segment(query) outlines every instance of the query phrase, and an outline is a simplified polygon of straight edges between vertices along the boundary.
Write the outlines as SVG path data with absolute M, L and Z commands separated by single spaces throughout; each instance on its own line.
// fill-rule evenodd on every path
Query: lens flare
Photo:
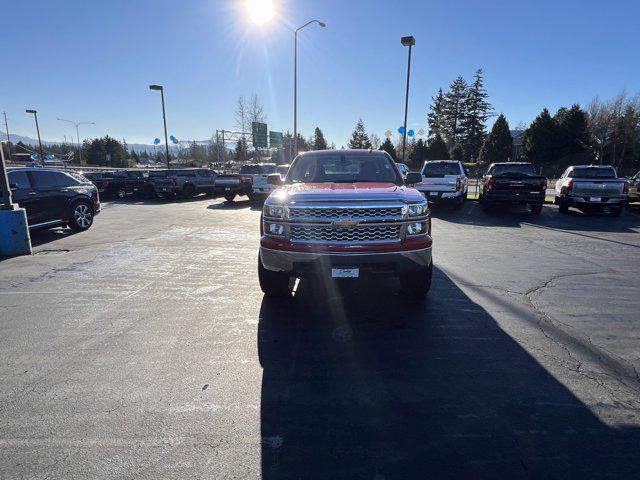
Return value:
M 254 23 L 261 24 L 269 21 L 273 17 L 274 11 L 273 0 L 246 0 L 245 3 L 248 14 L 250 18 Z

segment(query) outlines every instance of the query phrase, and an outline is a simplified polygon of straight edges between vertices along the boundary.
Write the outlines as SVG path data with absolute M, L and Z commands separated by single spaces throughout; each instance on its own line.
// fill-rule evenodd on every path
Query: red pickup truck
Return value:
M 420 192 L 407 185 L 421 181 L 419 172 L 410 173 L 405 181 L 387 152 L 363 150 L 328 150 L 302 153 L 294 160 L 284 180 L 277 174 L 269 176 L 268 183 L 279 186 L 265 201 L 261 219 L 261 237 L 259 257 L 259 281 L 263 292 L 270 296 L 290 295 L 294 279 L 311 275 L 320 276 L 325 280 L 366 278 L 376 275 L 399 277 L 403 294 L 416 299 L 423 298 L 430 289 L 432 273 L 432 254 L 431 221 L 428 204 Z

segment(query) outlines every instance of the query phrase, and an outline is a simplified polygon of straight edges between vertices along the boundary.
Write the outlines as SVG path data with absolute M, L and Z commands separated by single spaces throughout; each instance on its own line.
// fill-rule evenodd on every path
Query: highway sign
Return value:
M 281 132 L 269 131 L 269 139 L 270 147 L 273 148 L 278 147 L 282 147 L 283 145 L 283 133 Z
M 253 146 L 257 148 L 267 148 L 268 144 L 267 143 L 267 124 L 258 122 L 252 122 L 252 128 Z

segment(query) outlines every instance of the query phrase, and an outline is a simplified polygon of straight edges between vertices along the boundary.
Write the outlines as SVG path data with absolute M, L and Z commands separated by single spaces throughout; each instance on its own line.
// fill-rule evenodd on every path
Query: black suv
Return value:
M 95 185 L 81 175 L 54 169 L 42 168 L 14 168 L 8 170 L 8 178 L 13 201 L 26 210 L 29 227 L 31 229 L 49 228 L 54 226 L 67 225 L 75 231 L 82 231 L 91 227 L 95 215 L 100 212 L 99 194 Z

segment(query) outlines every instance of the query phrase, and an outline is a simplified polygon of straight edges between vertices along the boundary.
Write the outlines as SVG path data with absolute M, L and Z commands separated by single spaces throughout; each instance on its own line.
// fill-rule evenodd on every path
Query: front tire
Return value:
M 542 211 L 543 205 L 539 204 L 531 204 L 530 206 L 530 210 L 532 215 L 540 215 Z
M 236 196 L 236 194 L 225 194 L 224 197 L 227 202 L 233 202 L 233 201 Z
M 261 289 L 266 296 L 273 297 L 283 297 L 291 294 L 294 279 L 287 274 L 282 272 L 275 272 L 267 269 L 263 266 L 260 256 L 258 262 L 258 276 Z
M 72 205 L 71 209 L 70 220 L 68 224 L 71 229 L 76 232 L 84 231 L 90 228 L 93 223 L 93 209 L 89 202 L 84 200 L 80 200 Z
M 413 272 L 404 274 L 400 276 L 401 294 L 405 297 L 409 299 L 418 301 L 424 298 L 428 293 L 430 289 L 432 281 L 432 276 L 433 264 L 431 263 L 427 269 L 419 272 Z
M 119 189 L 118 189 L 116 193 L 117 198 L 121 200 L 125 198 L 126 196 L 126 190 L 123 188 Z

